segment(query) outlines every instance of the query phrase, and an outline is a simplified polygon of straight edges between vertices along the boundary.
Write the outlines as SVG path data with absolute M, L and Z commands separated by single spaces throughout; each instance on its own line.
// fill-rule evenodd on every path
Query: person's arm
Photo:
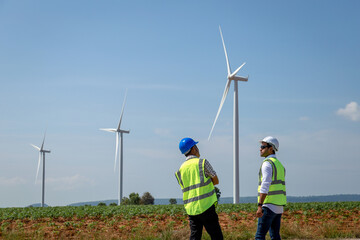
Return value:
M 215 176 L 211 178 L 211 179 L 213 183 L 213 185 L 215 185 L 219 184 L 219 180 L 216 174 Z
M 205 172 L 205 176 L 210 177 L 213 183 L 213 185 L 215 185 L 219 184 L 219 180 L 216 173 L 213 169 L 210 163 L 205 159 L 205 165 L 204 163 Z
M 256 213 L 256 217 L 261 218 L 263 215 L 262 205 L 265 200 L 265 199 L 267 195 L 268 194 L 262 193 L 260 193 L 259 203 L 258 204 L 258 208 Z
M 261 169 L 262 173 L 262 183 L 260 187 L 260 193 L 259 202 L 257 202 L 261 205 L 259 205 L 256 213 L 256 217 L 260 218 L 263 214 L 262 205 L 264 202 L 269 190 L 271 184 L 272 178 L 272 167 L 270 163 L 268 162 L 264 162 Z

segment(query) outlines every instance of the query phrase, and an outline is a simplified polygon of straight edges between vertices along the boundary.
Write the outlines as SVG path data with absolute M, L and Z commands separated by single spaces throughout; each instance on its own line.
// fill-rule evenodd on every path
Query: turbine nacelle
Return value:
M 99 130 L 110 132 L 119 133 L 128 133 L 126 134 L 130 133 L 130 130 L 115 129 L 107 128 L 100 128 Z
M 228 80 L 241 81 L 247 82 L 248 81 L 248 77 L 244 78 L 246 77 L 236 76 L 234 76 L 230 75 L 229 77 L 228 75 Z
M 243 81 L 248 81 L 248 77 L 245 78 L 245 77 L 238 76 L 236 75 L 239 71 L 246 63 L 244 62 L 242 65 L 231 74 L 229 73 L 231 72 L 229 72 L 227 78 L 229 79 L 227 80 Z M 229 71 L 230 69 L 230 66 L 228 66 Z M 224 49 L 226 49 L 225 46 Z M 228 61 L 227 64 L 229 64 Z
M 48 150 L 45 150 L 35 145 L 31 144 L 29 144 L 40 152 L 50 153 L 52 151 Z
M 129 134 L 130 132 L 130 130 L 119 130 L 117 131 L 121 133 L 125 133 Z

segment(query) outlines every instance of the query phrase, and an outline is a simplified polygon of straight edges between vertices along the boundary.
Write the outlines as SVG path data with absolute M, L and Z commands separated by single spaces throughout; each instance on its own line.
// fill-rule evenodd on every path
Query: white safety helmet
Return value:
M 271 136 L 268 136 L 266 137 L 262 140 L 259 142 L 264 142 L 269 144 L 273 147 L 275 151 L 278 151 L 279 147 L 279 143 L 277 139 Z

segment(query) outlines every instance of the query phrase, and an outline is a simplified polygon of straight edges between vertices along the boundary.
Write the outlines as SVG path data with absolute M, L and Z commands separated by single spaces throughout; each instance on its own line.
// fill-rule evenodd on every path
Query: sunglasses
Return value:
M 265 145 L 267 146 L 261 145 L 260 148 L 263 149 L 270 147 L 272 146 L 269 145 Z

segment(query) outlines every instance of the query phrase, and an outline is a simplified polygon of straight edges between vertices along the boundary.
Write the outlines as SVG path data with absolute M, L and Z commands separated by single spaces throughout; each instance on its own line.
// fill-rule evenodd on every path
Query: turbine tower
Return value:
M 126 99 L 127 91 L 126 91 L 124 100 L 123 104 L 119 123 L 117 128 L 101 128 L 100 130 L 106 131 L 108 132 L 112 132 L 116 133 L 116 148 L 115 155 L 114 172 L 116 169 L 116 165 L 118 158 L 119 160 L 119 184 L 118 201 L 118 205 L 120 205 L 122 199 L 123 193 L 123 134 L 125 133 L 129 135 L 130 131 L 124 130 L 121 129 L 121 125 Z M 118 154 L 118 150 L 120 147 L 120 155 Z M 120 141 L 119 143 L 119 139 L 120 137 Z
M 43 166 L 42 183 L 42 198 L 41 207 L 44 207 L 45 197 L 45 155 L 46 153 L 50 153 L 50 150 L 45 150 L 44 148 L 44 144 L 46 133 L 47 132 L 45 132 L 43 140 L 41 147 L 36 146 L 32 144 L 30 145 L 32 146 L 39 151 L 39 155 L 37 171 L 35 180 L 35 184 L 38 176 L 38 175 L 40 167 L 41 159 L 42 157 Z
M 232 81 L 234 82 L 234 99 L 233 120 L 233 178 L 233 203 L 239 203 L 239 135 L 238 102 L 238 81 L 244 81 L 244 82 L 248 81 L 248 77 L 243 77 L 235 75 L 239 72 L 239 70 L 246 64 L 244 63 L 233 72 L 231 70 L 229 61 L 224 41 L 220 25 L 219 28 L 225 55 L 227 66 L 227 73 L 228 71 L 227 79 L 228 79 L 226 83 L 225 88 L 220 104 L 219 108 L 209 135 L 208 139 L 209 141 L 221 110 L 225 101 Z

